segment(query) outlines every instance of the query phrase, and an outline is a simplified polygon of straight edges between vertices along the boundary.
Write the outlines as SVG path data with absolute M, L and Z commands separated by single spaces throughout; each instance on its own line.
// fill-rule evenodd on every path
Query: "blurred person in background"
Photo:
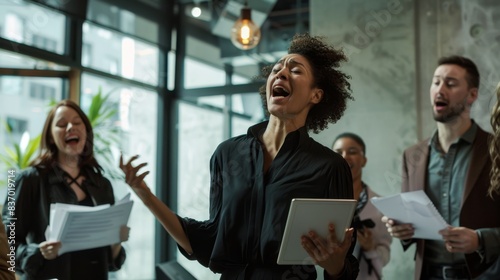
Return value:
M 368 280 L 369 279 L 383 279 L 382 268 L 390 261 L 390 246 L 392 239 L 385 226 L 381 221 L 382 215 L 374 206 L 369 199 L 378 196 L 362 179 L 362 170 L 367 163 L 366 150 L 365 144 L 362 138 L 356 134 L 347 132 L 339 135 L 335 138 L 332 149 L 339 154 L 346 160 L 350 167 L 352 176 L 354 197 L 357 201 L 354 224 L 357 231 L 357 242 L 353 254 L 359 260 L 360 268 L 358 279 Z

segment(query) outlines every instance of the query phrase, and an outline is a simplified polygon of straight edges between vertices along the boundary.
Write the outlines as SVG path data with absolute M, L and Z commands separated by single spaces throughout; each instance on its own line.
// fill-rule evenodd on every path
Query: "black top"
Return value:
M 353 199 L 352 180 L 349 166 L 341 156 L 310 138 L 305 127 L 288 134 L 281 148 L 272 163 L 267 173 L 263 174 L 264 154 L 259 137 L 267 126 L 267 121 L 249 128 L 247 134 L 227 140 L 218 146 L 211 159 L 210 219 L 202 222 L 187 218 L 180 218 L 193 250 L 193 255 L 188 255 L 181 248 L 181 252 L 190 259 L 195 259 L 215 272 L 222 273 L 222 279 L 236 279 L 245 275 L 245 279 L 296 279 L 316 279 L 316 272 L 313 266 L 283 266 L 276 263 L 290 205 L 292 198 L 328 198 Z M 350 254 L 347 260 L 343 279 L 355 279 L 358 269 L 357 260 Z
M 63 170 L 55 165 L 51 168 L 31 167 L 19 173 L 15 180 L 15 212 L 10 212 L 7 207 L 3 207 L 3 222 L 7 226 L 12 218 L 16 218 L 15 223 L 15 244 L 10 244 L 16 246 L 16 271 L 24 274 L 22 279 L 45 279 L 56 278 L 60 280 L 107 279 L 108 270 L 118 270 L 125 260 L 125 252 L 122 247 L 119 257 L 114 261 L 112 259 L 110 246 L 75 252 L 66 253 L 53 260 L 45 260 L 41 254 L 38 245 L 45 240 L 45 231 L 49 223 L 50 203 L 56 203 L 79 204 L 75 193 L 69 186 Z M 81 185 L 87 194 L 87 198 L 80 203 L 87 205 L 114 204 L 113 190 L 109 181 L 101 175 L 91 170 L 81 170 L 85 179 Z M 8 196 L 5 205 L 10 201 Z M 9 235 L 9 227 L 6 231 Z

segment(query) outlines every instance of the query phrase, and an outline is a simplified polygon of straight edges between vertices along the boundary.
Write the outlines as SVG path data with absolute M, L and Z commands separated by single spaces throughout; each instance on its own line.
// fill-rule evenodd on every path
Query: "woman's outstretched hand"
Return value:
M 143 180 L 149 172 L 146 172 L 139 174 L 139 170 L 147 164 L 143 162 L 135 167 L 131 163 L 138 158 L 138 154 L 129 159 L 127 163 L 124 163 L 122 155 L 120 158 L 120 169 L 125 173 L 125 180 L 131 187 L 145 205 L 159 221 L 165 229 L 173 238 L 188 254 L 192 254 L 193 252 L 190 242 L 177 216 L 165 203 L 160 200 L 151 192 L 149 188 Z
M 125 181 L 143 201 L 144 196 L 151 193 L 149 188 L 144 181 L 144 178 L 149 174 L 149 170 L 140 174 L 139 175 L 139 170 L 143 167 L 147 165 L 147 163 L 142 163 L 134 167 L 131 163 L 139 157 L 138 155 L 131 157 L 124 165 L 123 156 L 124 155 L 120 155 L 120 161 L 119 168 L 124 172 L 125 176 Z

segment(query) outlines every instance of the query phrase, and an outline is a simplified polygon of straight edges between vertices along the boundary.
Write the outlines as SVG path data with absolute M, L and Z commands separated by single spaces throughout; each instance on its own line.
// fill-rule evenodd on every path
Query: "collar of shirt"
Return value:
M 48 169 L 47 171 L 48 171 L 49 182 L 52 186 L 53 185 L 65 182 L 64 181 L 64 175 L 65 171 L 60 168 L 57 164 L 54 164 L 52 170 Z
M 51 185 L 55 185 L 63 183 L 66 180 L 65 175 L 66 172 L 60 167 L 56 164 L 54 164 L 52 169 L 47 168 L 46 171 L 48 176 L 48 180 Z M 81 173 L 85 178 L 85 183 L 90 183 L 95 186 L 99 186 L 99 183 L 95 181 L 95 179 L 92 173 L 87 170 L 89 169 L 83 168 L 82 167 Z
M 469 144 L 472 144 L 475 138 L 477 130 L 477 125 L 473 119 L 471 121 L 472 123 L 470 128 L 452 144 L 458 143 L 461 139 L 462 140 Z M 438 133 L 437 129 L 435 129 L 432 136 L 429 140 L 428 145 L 435 149 L 436 150 L 442 152 L 441 146 L 439 144 Z
M 309 139 L 309 137 L 306 126 L 302 127 L 289 133 L 286 137 L 284 145 L 289 142 L 295 143 L 299 145 L 303 143 L 305 140 Z M 260 137 L 264 132 L 268 124 L 268 121 L 267 121 L 254 125 L 248 128 L 247 137 L 255 138 L 256 139 L 260 142 Z M 294 141 L 295 138 L 298 141 Z

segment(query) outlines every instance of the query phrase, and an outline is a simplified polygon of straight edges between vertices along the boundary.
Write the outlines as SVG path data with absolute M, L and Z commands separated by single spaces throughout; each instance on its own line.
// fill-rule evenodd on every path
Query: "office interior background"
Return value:
M 483 129 L 490 130 L 489 113 L 495 101 L 493 92 L 500 79 L 500 2 L 493 0 L 313 0 L 247 0 L 254 22 L 261 28 L 262 40 L 254 49 L 243 51 L 230 44 L 230 31 L 244 4 L 244 0 L 67 0 L 36 0 L 32 1 L 0 0 L 0 154 L 5 155 L 6 148 L 18 143 L 21 147 L 40 134 L 51 101 L 69 98 L 78 102 L 87 113 L 95 95 L 100 92 L 107 97 L 106 106 L 112 112 L 100 132 L 100 146 L 108 157 L 101 160 L 111 175 L 115 172 L 120 151 L 127 157 L 138 154 L 150 172 L 146 180 L 156 194 L 182 216 L 208 219 L 209 158 L 218 144 L 227 138 L 245 133 L 248 127 L 266 118 L 257 90 L 264 81 L 255 78 L 262 66 L 276 62 L 285 52 L 293 34 L 306 32 L 327 37 L 329 41 L 343 48 L 350 60 L 342 68 L 352 76 L 351 83 L 354 98 L 342 119 L 319 134 L 310 134 L 320 143 L 330 147 L 336 134 L 348 131 L 359 134 L 366 141 L 368 162 L 363 175 L 363 180 L 382 196 L 400 191 L 400 159 L 405 148 L 429 136 L 435 127 L 432 117 L 428 91 L 437 59 L 442 56 L 456 54 L 467 56 L 476 62 L 481 74 L 480 96 L 473 108 L 472 116 Z M 129 241 L 124 244 L 127 251 L 127 261 L 120 271 L 110 274 L 112 279 L 148 280 L 156 278 L 155 266 L 168 263 L 172 269 L 198 279 L 219 279 L 214 274 L 196 262 L 188 261 L 178 253 L 175 245 L 140 201 L 134 196 L 135 203 L 129 222 L 131 233 Z M 409 279 L 413 273 L 413 249 L 403 253 L 399 242 L 393 241 L 391 262 L 384 268 L 385 279 Z M 122 197 L 130 190 L 115 173 L 113 183 L 116 198 Z M 0 182 L 5 182 L 7 167 L 3 160 L 0 164 Z M 197 19 L 190 14 L 194 6 L 201 7 L 202 14 Z M 6 194 L 6 183 L 0 186 L 2 203 Z

